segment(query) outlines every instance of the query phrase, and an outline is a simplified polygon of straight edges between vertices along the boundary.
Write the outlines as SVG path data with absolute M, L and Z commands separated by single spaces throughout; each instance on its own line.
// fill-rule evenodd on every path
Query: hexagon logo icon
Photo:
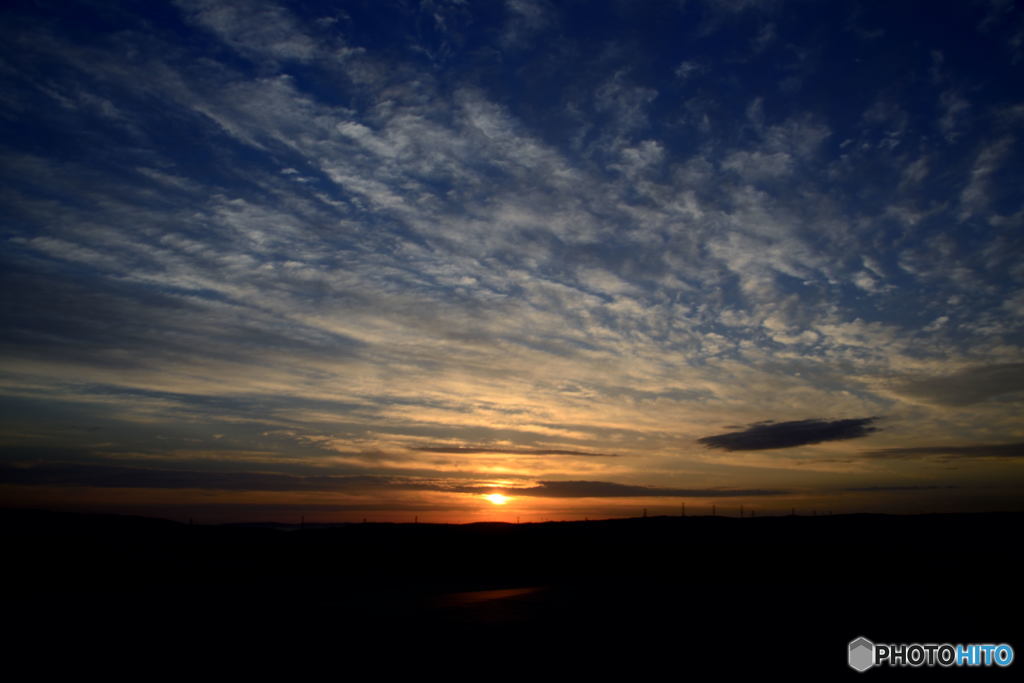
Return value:
M 863 637 L 859 637 L 849 643 L 848 658 L 849 666 L 859 672 L 865 671 L 873 666 L 874 662 L 874 644 L 870 641 Z

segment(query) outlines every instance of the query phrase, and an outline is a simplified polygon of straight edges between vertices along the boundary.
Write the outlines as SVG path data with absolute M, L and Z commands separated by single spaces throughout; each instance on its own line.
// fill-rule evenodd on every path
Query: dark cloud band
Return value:
M 1024 458 L 1024 442 L 1003 444 L 979 444 L 952 446 L 931 446 L 879 449 L 865 452 L 863 455 L 874 458 L 902 458 L 906 459 L 930 457 L 934 456 L 958 458 L 998 458 L 1002 459 L 1017 458 Z
M 524 449 L 484 447 L 446 446 L 433 446 L 429 447 L 418 447 L 412 450 L 420 452 L 446 454 L 504 454 L 534 456 L 573 456 L 596 457 L 618 457 L 619 454 L 571 450 L 549 449 Z
M 716 498 L 733 497 L 782 495 L 793 492 L 785 490 L 761 489 L 689 489 L 652 487 L 595 481 L 540 481 L 537 486 L 504 490 L 508 495 L 562 498 L 580 498 L 597 497 L 604 498 L 627 497 L 712 497 Z M 490 487 L 461 487 L 458 491 L 468 493 L 494 493 L 497 489 Z
M 781 449 L 838 440 L 844 440 L 865 437 L 879 429 L 871 425 L 878 417 L 861 418 L 829 421 L 821 419 L 813 419 L 776 423 L 757 423 L 741 431 L 703 437 L 697 441 L 709 448 L 733 451 L 743 451 Z
M 20 485 L 87 486 L 106 488 L 142 488 L 265 491 L 329 491 L 380 488 L 395 484 L 388 477 L 370 476 L 292 475 L 280 473 L 246 472 L 206 472 L 190 470 L 175 470 L 80 464 L 52 463 L 25 467 L 0 465 L 0 483 Z
M 962 406 L 974 404 L 1001 397 L 1010 397 L 1024 391 L 1024 363 L 1011 363 L 969 367 L 949 375 L 908 380 L 896 388 L 896 392 L 937 405 Z
M 782 495 L 792 491 L 763 489 L 696 489 L 662 488 L 594 481 L 541 481 L 535 486 L 519 488 L 503 488 L 475 485 L 455 485 L 444 481 L 371 476 L 292 475 L 277 473 L 230 472 L 209 472 L 150 469 L 113 466 L 53 463 L 28 467 L 0 466 L 0 483 L 20 485 L 59 486 L 88 486 L 106 488 L 140 488 L 257 491 L 353 491 L 380 490 L 431 491 L 480 495 L 501 492 L 516 496 L 560 498 L 679 497 L 737 497 Z

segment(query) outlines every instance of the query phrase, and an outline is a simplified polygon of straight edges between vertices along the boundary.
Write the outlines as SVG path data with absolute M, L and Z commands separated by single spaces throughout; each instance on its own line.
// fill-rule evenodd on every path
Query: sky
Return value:
M 937 2 L 466 0 L 354 0 L 349 2 L 13 0 L 0 9 L 0 499 L 7 506 L 132 513 L 201 521 L 531 521 L 669 514 L 781 514 L 1024 510 L 1024 7 L 1009 0 Z

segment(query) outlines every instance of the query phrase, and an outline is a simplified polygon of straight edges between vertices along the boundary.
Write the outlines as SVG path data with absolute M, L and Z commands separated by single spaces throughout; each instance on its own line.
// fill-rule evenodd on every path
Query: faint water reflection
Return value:
M 453 607 L 468 606 L 530 595 L 541 591 L 544 587 L 534 586 L 535 587 L 514 588 L 491 590 L 472 591 L 446 594 L 438 597 L 432 602 L 434 607 Z

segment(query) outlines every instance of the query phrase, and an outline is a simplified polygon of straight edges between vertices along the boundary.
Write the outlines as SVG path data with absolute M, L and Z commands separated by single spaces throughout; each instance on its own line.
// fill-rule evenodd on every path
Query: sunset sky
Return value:
M 526 521 L 665 514 L 739 513 L 908 512 L 1024 510 L 1024 7 L 1010 0 L 928 2 L 478 0 L 370 0 L 333 2 L 13 0 L 0 9 L 0 504 L 131 513 L 204 521 Z

